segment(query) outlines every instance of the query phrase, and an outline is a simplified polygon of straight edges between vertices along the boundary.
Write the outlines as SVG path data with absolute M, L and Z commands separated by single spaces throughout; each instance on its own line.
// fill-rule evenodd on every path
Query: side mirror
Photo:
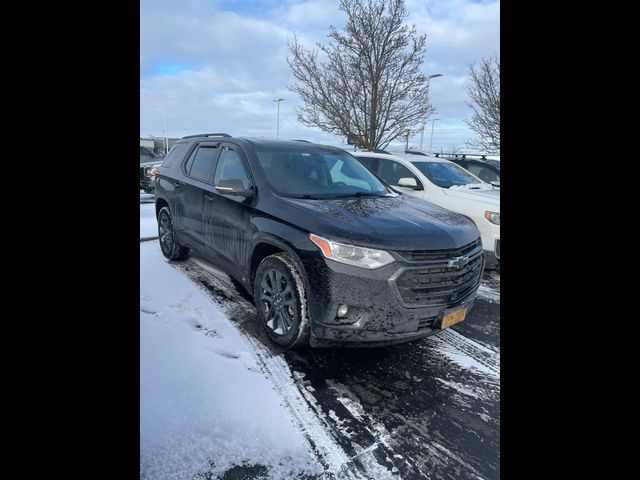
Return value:
M 242 181 L 238 179 L 229 179 L 227 180 L 222 180 L 215 187 L 218 192 L 222 194 L 234 195 L 246 197 L 251 197 L 254 193 L 254 189 L 245 189 Z
M 416 190 L 420 190 L 423 188 L 419 186 L 415 178 L 405 177 L 399 179 L 398 184 L 399 187 L 403 187 L 412 189 Z

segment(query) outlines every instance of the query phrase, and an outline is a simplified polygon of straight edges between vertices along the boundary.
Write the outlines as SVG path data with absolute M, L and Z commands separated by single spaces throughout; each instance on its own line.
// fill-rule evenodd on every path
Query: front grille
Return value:
M 425 306 L 450 305 L 464 299 L 476 289 L 480 282 L 483 264 L 483 252 L 478 252 L 466 265 L 460 268 L 450 267 L 443 261 L 438 265 L 426 266 L 421 268 L 409 269 L 400 274 L 395 281 L 395 285 L 404 303 L 408 306 Z
M 441 250 L 429 250 L 423 251 L 419 250 L 413 251 L 401 251 L 395 252 L 404 259 L 408 261 L 426 261 L 447 260 L 459 256 L 463 256 L 473 251 L 481 242 L 480 237 L 477 240 L 457 249 Z
M 496 239 L 495 246 L 495 254 L 498 259 L 500 259 L 500 239 Z

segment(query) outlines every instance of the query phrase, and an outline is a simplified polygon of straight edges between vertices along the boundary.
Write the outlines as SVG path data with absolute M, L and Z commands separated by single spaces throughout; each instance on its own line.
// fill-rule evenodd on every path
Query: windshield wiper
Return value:
M 302 194 L 298 195 L 283 195 L 283 196 L 291 198 L 306 199 L 322 199 L 325 197 L 316 196 L 318 195 L 305 194 Z
M 358 198 L 365 197 L 383 197 L 385 196 L 378 193 L 360 192 L 355 192 L 353 193 L 346 194 L 342 195 L 339 195 L 331 197 L 333 199 L 345 198 L 354 197 Z

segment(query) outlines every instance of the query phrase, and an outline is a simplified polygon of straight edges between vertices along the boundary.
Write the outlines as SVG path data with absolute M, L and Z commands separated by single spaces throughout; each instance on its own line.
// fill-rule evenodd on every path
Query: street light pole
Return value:
M 432 148 L 433 132 L 435 120 L 436 121 L 440 119 L 432 119 L 432 125 L 430 142 L 429 151 L 429 156 L 431 156 L 432 152 Z
M 165 144 L 165 155 L 169 154 L 168 153 L 168 141 L 167 122 L 167 114 L 168 113 L 164 112 L 164 116 Z
M 423 145 L 424 131 L 426 127 L 427 119 L 426 115 L 425 118 L 423 122 L 422 131 L 421 129 L 420 145 L 419 149 L 422 153 L 423 149 Z M 442 74 L 432 74 L 434 75 L 429 75 L 427 78 L 427 100 L 429 100 L 429 95 L 430 79 L 438 77 L 443 76 Z
M 280 98 L 272 100 L 277 103 L 277 128 L 276 139 L 279 139 L 279 116 L 280 106 L 280 102 L 284 100 L 283 98 Z

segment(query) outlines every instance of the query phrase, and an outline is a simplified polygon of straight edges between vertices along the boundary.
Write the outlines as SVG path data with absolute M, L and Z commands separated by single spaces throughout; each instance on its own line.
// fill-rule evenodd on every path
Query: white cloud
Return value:
M 141 0 L 141 66 L 140 133 L 160 135 L 163 129 L 163 111 L 168 113 L 169 134 L 178 136 L 205 131 L 227 131 L 232 134 L 251 136 L 275 136 L 276 107 L 272 99 L 280 97 L 287 99 L 281 103 L 281 138 L 303 138 L 339 144 L 341 139 L 305 127 L 296 121 L 295 108 L 299 101 L 286 87 L 293 81 L 286 61 L 287 43 L 295 33 L 308 45 L 325 40 L 331 24 L 340 29 L 344 23 L 344 14 L 338 10 L 338 0 L 249 2 L 192 0 L 184 3 L 165 0 Z M 471 135 L 463 120 L 469 115 L 464 88 L 468 62 L 499 52 L 499 1 L 479 3 L 466 0 L 446 0 L 438 1 L 408 0 L 409 22 L 415 23 L 419 32 L 428 34 L 425 73 L 440 73 L 444 76 L 432 80 L 431 95 L 440 119 L 434 130 L 434 147 L 440 142 L 461 145 Z M 417 145 L 419 134 L 411 142 Z

